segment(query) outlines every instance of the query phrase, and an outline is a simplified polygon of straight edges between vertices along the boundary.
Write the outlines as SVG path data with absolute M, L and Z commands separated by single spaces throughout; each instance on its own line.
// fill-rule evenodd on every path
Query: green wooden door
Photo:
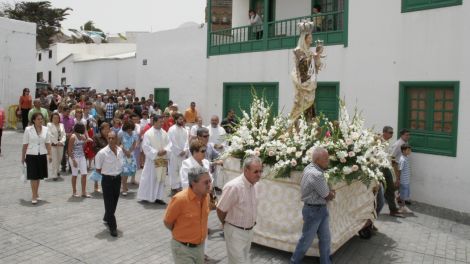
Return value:
M 321 112 L 330 120 L 337 120 L 339 112 L 339 82 L 319 82 L 317 85 L 315 100 L 315 109 L 318 116 Z
M 159 103 L 162 110 L 167 106 L 169 99 L 169 88 L 154 88 L 154 101 L 157 103 Z
M 268 103 L 272 104 L 272 114 L 277 116 L 278 112 L 279 90 L 279 83 L 224 83 L 223 102 L 223 116 L 226 116 L 227 112 L 231 109 L 233 109 L 238 117 L 241 117 L 242 110 L 249 112 L 253 98 L 253 93 L 254 91 L 259 98 L 264 97 Z

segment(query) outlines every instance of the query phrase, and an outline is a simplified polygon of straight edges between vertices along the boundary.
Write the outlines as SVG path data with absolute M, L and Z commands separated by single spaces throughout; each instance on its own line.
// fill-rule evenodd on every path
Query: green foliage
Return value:
M 96 27 L 95 26 L 95 25 L 93 21 L 90 20 L 86 22 L 83 27 L 83 30 L 88 31 L 104 32 L 102 30 Z
M 6 6 L 3 11 L 8 18 L 36 23 L 37 27 L 37 35 L 36 39 L 41 48 L 47 48 L 51 44 L 50 39 L 52 37 L 60 31 L 61 22 L 64 21 L 69 14 L 68 12 L 74 10 L 70 8 L 53 8 L 49 1 L 29 2 L 24 1 L 13 4 L 15 6 Z

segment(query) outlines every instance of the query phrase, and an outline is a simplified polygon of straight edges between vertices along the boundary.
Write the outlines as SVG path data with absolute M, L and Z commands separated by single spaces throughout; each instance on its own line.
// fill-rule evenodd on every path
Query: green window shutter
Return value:
M 162 110 L 163 111 L 166 107 L 168 103 L 169 99 L 169 88 L 154 88 L 154 101 L 157 103 L 159 103 Z
M 279 87 L 279 83 L 224 83 L 223 106 L 223 116 L 226 116 L 227 112 L 231 109 L 233 109 L 238 117 L 240 117 L 242 113 L 242 110 L 249 112 L 253 98 L 252 92 L 254 91 L 258 97 L 264 97 L 268 103 L 272 104 L 272 115 L 278 115 Z
M 339 113 L 339 82 L 318 82 L 316 91 L 315 100 L 315 104 L 314 104 L 317 115 L 322 113 L 330 120 L 337 120 Z
M 402 0 L 402 12 L 409 12 L 423 10 L 438 8 L 447 7 L 449 6 L 462 5 L 463 0 Z
M 451 156 L 456 156 L 457 148 L 457 143 L 459 82 L 400 82 L 399 129 L 408 128 L 411 132 L 410 143 L 414 150 L 412 151 L 433 154 Z

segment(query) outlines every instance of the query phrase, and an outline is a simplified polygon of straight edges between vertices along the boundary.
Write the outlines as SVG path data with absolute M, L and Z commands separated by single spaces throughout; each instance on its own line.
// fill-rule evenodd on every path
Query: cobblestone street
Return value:
M 41 182 L 39 192 L 42 199 L 37 206 L 31 204 L 31 191 L 29 183 L 23 183 L 20 179 L 20 157 L 22 132 L 4 131 L 0 164 L 0 263 L 49 263 L 172 263 L 170 248 L 171 233 L 164 226 L 162 221 L 165 207 L 160 205 L 138 202 L 135 197 L 137 190 L 133 185 L 129 196 L 120 198 L 116 214 L 119 234 L 118 238 L 112 238 L 101 221 L 104 209 L 101 193 L 93 193 L 92 199 L 71 197 L 70 173 L 63 177 L 63 181 L 56 182 L 48 180 Z M 376 224 L 379 230 L 369 241 L 355 236 L 332 256 L 335 263 L 470 263 L 470 216 L 414 202 L 410 207 L 415 213 L 405 218 L 392 218 L 385 207 Z M 225 244 L 215 212 L 210 213 L 210 228 L 215 231 L 209 237 L 207 254 L 213 259 L 212 263 L 227 263 Z M 269 263 L 288 263 L 290 253 L 256 245 L 252 245 L 251 256 L 254 264 Z M 306 258 L 305 263 L 318 263 L 318 258 Z M 92 192 L 92 184 L 88 183 L 88 191 Z

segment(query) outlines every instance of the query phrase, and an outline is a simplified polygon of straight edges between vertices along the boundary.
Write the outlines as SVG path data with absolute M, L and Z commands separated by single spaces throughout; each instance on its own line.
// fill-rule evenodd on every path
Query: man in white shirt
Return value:
M 188 143 L 188 132 L 184 125 L 184 118 L 182 114 L 178 113 L 173 116 L 176 122 L 169 130 L 168 133 L 169 140 L 171 145 L 170 149 L 170 153 L 168 174 L 170 178 L 170 182 L 172 195 L 182 190 L 182 186 L 180 176 L 180 170 L 183 162 L 188 155 L 189 144 Z
M 244 173 L 230 181 L 224 186 L 223 191 L 217 206 L 217 214 L 219 219 L 223 225 L 227 250 L 228 264 L 243 263 L 251 263 L 249 253 L 253 236 L 253 228 L 256 224 L 257 210 L 257 201 L 255 185 L 260 179 L 263 171 L 262 161 L 258 157 L 250 156 L 245 159 L 243 169 L 244 167 Z
M 117 237 L 117 225 L 115 215 L 117 205 L 120 193 L 121 178 L 123 155 L 122 149 L 117 146 L 117 135 L 112 131 L 107 134 L 108 145 L 98 152 L 95 158 L 96 171 L 102 175 L 102 185 L 103 197 L 105 208 L 105 214 L 103 219 L 104 223 L 108 225 L 111 236 Z
M 219 125 L 219 116 L 215 115 L 211 117 L 211 125 L 208 127 L 209 131 L 209 143 L 212 143 L 217 151 L 222 152 L 224 148 L 225 144 L 225 138 L 226 132 L 224 128 Z

